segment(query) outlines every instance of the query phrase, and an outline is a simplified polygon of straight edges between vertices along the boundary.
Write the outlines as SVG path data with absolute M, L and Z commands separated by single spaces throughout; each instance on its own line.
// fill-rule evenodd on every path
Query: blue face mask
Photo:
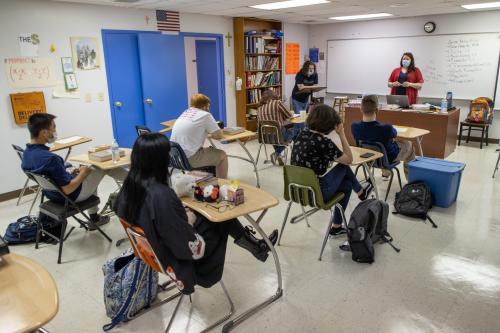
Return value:
M 411 62 L 410 60 L 405 59 L 401 61 L 403 62 L 402 63 L 403 67 L 408 68 L 410 66 Z

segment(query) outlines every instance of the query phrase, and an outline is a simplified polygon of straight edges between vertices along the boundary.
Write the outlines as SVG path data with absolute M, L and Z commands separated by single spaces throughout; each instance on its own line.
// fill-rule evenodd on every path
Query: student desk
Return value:
M 102 170 L 110 170 L 130 165 L 131 149 L 125 148 L 119 148 L 125 151 L 125 156 L 120 157 L 120 160 L 115 163 L 111 160 L 103 162 L 99 162 L 90 160 L 87 153 L 82 154 L 71 157 L 70 161 L 89 165 L 93 166 Z
M 220 212 L 215 208 L 216 204 L 212 203 L 200 202 L 191 197 L 182 197 L 180 201 L 186 206 L 202 215 L 212 222 L 216 223 L 239 217 L 244 216 L 257 231 L 261 236 L 271 250 L 274 260 L 277 276 L 277 288 L 274 294 L 263 302 L 256 305 L 225 324 L 222 331 L 226 332 L 230 330 L 235 326 L 281 297 L 283 292 L 280 262 L 274 247 L 263 230 L 259 225 L 268 209 L 278 205 L 278 200 L 268 192 L 240 182 L 239 186 L 244 189 L 244 194 L 245 202 L 238 206 L 230 206 Z M 255 221 L 249 214 L 262 211 Z M 218 179 L 219 185 L 228 184 L 229 180 Z
M 223 132 L 223 137 L 221 139 L 217 139 L 217 141 L 236 141 L 246 153 L 247 157 L 245 157 L 234 155 L 228 155 L 228 157 L 239 159 L 247 162 L 252 164 L 256 178 L 257 187 L 261 188 L 260 187 L 260 180 L 256 161 L 246 147 L 246 143 L 256 138 L 257 134 L 251 131 L 245 130 L 244 132 L 232 135 L 224 134 Z M 167 127 L 165 131 L 171 131 L 176 120 L 175 119 L 159 123 L 163 126 Z M 212 146 L 216 147 L 212 139 L 209 135 L 208 139 Z
M 72 150 L 72 147 L 78 145 L 92 141 L 92 139 L 85 137 L 80 137 L 80 139 L 64 143 L 60 143 L 59 141 L 67 139 L 67 138 L 58 139 L 50 148 L 50 151 L 53 152 L 61 150 L 68 149 L 67 153 L 64 159 L 65 162 L 68 158 Z
M 55 317 L 58 311 L 58 291 L 54 280 L 48 271 L 42 266 L 36 262 L 26 257 L 13 253 L 2 256 L 0 264 L 0 332 L 31 332 L 36 331 Z
M 396 128 L 397 132 L 397 138 L 411 141 L 416 140 L 417 144 L 419 150 L 420 156 L 424 156 L 423 152 L 422 143 L 423 136 L 424 136 L 430 133 L 430 131 L 428 130 L 417 128 L 402 126 L 393 126 Z
M 429 131 L 425 139 L 422 143 L 422 149 L 425 150 L 425 155 L 429 157 L 441 158 L 445 158 L 454 152 L 456 146 L 459 120 L 460 109 L 451 110 L 446 114 L 423 112 L 408 110 L 399 111 L 395 110 L 386 110 L 382 109 L 378 111 L 377 118 L 380 122 L 401 126 L 408 126 L 413 128 L 417 128 Z M 363 120 L 359 106 L 347 106 L 345 114 L 345 129 L 346 135 L 350 144 L 355 146 L 355 141 L 351 131 L 351 123 Z

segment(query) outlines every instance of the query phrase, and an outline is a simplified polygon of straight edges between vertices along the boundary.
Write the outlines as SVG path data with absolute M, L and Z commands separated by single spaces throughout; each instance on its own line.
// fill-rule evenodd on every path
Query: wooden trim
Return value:
M 21 193 L 22 189 L 18 189 L 16 190 L 0 194 L 0 202 L 2 202 L 17 198 L 18 198 L 19 194 Z M 23 197 L 29 194 L 32 194 L 33 192 L 27 190 L 24 195 Z M 39 186 L 37 185 L 32 185 L 34 186 L 30 186 L 30 188 L 35 188 L 35 189 Z

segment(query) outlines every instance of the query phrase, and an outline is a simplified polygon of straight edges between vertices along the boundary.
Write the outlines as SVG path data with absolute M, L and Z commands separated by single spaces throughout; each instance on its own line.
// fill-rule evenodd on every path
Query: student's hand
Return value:
M 335 130 L 338 135 L 345 135 L 344 128 L 342 123 L 340 123 L 335 129 Z
M 410 83 L 406 81 L 405 83 L 404 81 L 403 85 L 402 83 L 403 87 L 410 87 Z
M 80 166 L 77 172 L 83 176 L 83 177 L 87 177 L 91 172 L 91 168 L 87 166 L 83 166 L 85 165 L 81 166 Z
M 78 169 L 73 169 L 71 172 L 72 175 L 76 177 L 79 173 L 81 171 Z
M 194 227 L 194 224 L 197 218 L 193 211 L 190 209 L 186 207 L 185 209 L 188 219 L 187 223 Z
M 396 81 L 392 83 L 392 86 L 395 87 L 400 87 L 401 85 L 401 83 L 397 81 Z

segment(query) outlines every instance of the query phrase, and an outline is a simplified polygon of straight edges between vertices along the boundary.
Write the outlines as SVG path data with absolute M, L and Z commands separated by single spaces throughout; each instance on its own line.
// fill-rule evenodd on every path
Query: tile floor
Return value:
M 337 249 L 344 239 L 331 239 L 328 243 L 321 263 L 317 259 L 328 217 L 328 213 L 319 213 L 310 218 L 311 228 L 302 223 L 286 226 L 281 246 L 277 248 L 283 272 L 284 297 L 237 327 L 235 332 L 382 332 L 386 333 L 431 332 L 459 333 L 500 332 L 500 173 L 494 181 L 491 176 L 496 157 L 493 145 L 481 151 L 475 144 L 459 147 L 449 159 L 468 163 L 463 176 L 457 204 L 448 209 L 434 208 L 431 213 L 439 228 L 434 230 L 429 224 L 390 215 L 389 230 L 395 239 L 395 244 L 403 250 L 398 254 L 386 245 L 376 245 L 376 263 L 371 265 L 354 263 L 348 254 Z M 102 263 L 128 248 L 128 242 L 119 248 L 107 242 L 97 233 L 76 229 L 66 242 L 61 265 L 56 264 L 57 246 L 44 244 L 38 251 L 32 245 L 14 246 L 11 251 L 36 259 L 49 270 L 57 282 L 60 296 L 59 314 L 45 327 L 52 332 L 61 333 L 73 332 L 83 333 L 102 332 L 101 327 L 109 321 L 104 312 Z M 238 247 L 229 243 L 224 279 L 238 311 L 244 310 L 273 293 L 276 287 L 275 271 L 272 259 L 263 264 Z M 184 301 L 174 325 L 173 332 L 196 332 L 223 312 L 226 306 L 220 287 L 207 290 L 200 288 L 193 298 L 194 306 Z M 282 172 L 279 167 L 260 171 L 262 187 L 280 199 L 280 206 L 270 209 L 261 226 L 268 232 L 281 226 L 286 205 L 282 197 Z M 117 332 L 163 332 L 174 305 L 165 305 L 113 330 Z M 18 208 L 13 201 L 0 203 L 0 230 L 4 230 L 8 223 L 26 214 L 29 205 L 27 196 Z M 230 159 L 230 176 L 255 185 L 255 179 L 249 165 L 241 161 Z M 115 241 L 125 236 L 115 217 L 104 229 Z M 115 188 L 111 179 L 106 179 L 100 189 L 102 199 Z M 242 154 L 239 145 L 230 144 L 225 147 L 234 154 Z M 381 194 L 388 184 L 377 178 Z M 252 142 L 247 146 L 256 154 L 257 144 Z M 347 215 L 357 203 L 357 199 L 352 199 Z M 300 209 L 294 206 L 291 213 L 299 213 Z M 393 189 L 389 201 L 395 197 Z

